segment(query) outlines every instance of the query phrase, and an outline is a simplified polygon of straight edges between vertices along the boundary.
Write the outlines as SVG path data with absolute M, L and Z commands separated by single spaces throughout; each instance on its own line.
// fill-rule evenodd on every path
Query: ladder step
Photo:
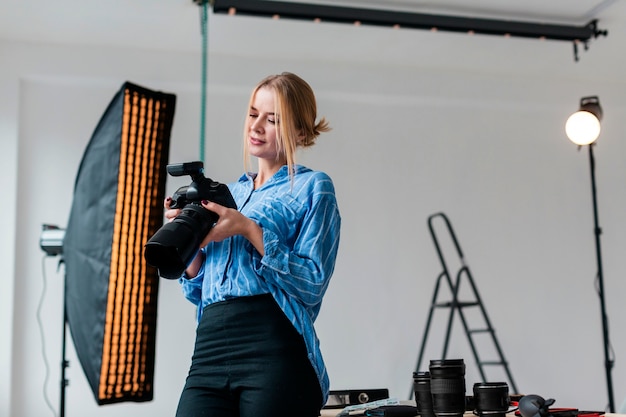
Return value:
M 467 331 L 470 333 L 493 333 L 494 331 L 493 329 L 489 328 L 485 328 L 481 329 L 471 329 Z
M 480 304 L 478 302 L 468 301 L 461 301 L 456 303 L 457 307 L 461 308 L 466 307 L 472 307 L 477 306 Z M 435 307 L 442 308 L 448 308 L 452 307 L 453 303 L 451 302 L 444 302 L 440 303 L 434 304 Z
M 507 364 L 507 362 L 499 361 L 481 361 L 480 364 L 483 365 L 487 365 L 494 366 L 492 365 L 502 366 L 506 366 Z
M 463 302 L 458 302 L 458 306 L 461 307 L 470 307 L 479 306 L 479 303 L 476 301 L 471 302 L 467 301 Z

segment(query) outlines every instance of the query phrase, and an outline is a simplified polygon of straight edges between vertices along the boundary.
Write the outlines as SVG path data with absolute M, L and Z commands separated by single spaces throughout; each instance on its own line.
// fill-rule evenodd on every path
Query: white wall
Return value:
M 210 58 L 207 151 L 205 159 L 208 176 L 221 181 L 234 180 L 241 172 L 240 131 L 249 89 L 266 74 L 287 70 L 301 74 L 317 91 L 320 113 L 328 118 L 335 129 L 302 155 L 301 162 L 328 172 L 334 178 L 343 217 L 342 242 L 336 272 L 317 324 L 334 389 L 389 387 L 393 396 L 407 398 L 435 281 L 441 269 L 427 228 L 427 217 L 436 212 L 446 212 L 452 222 L 521 393 L 534 393 L 557 399 L 556 406 L 603 410 L 606 401 L 599 302 L 594 292 L 595 254 L 587 150 L 579 152 L 564 136 L 563 123 L 583 95 L 598 95 L 605 110 L 603 132 L 596 150 L 607 308 L 617 360 L 613 374 L 617 404 L 626 396 L 626 367 L 620 354 L 626 349 L 622 250 L 626 247 L 624 135 L 626 85 L 618 77 L 596 79 L 593 50 L 574 64 L 568 46 L 544 43 L 536 56 L 515 57 L 512 48 L 527 41 L 515 41 L 508 45 L 511 59 L 537 59 L 541 70 L 511 73 L 487 66 L 481 71 L 464 71 L 462 62 L 458 67 L 439 67 L 429 59 L 411 67 L 387 60 L 367 64 L 344 61 L 328 52 L 318 50 L 311 60 L 228 54 L 217 47 Z M 0 326 L 3 334 L 12 334 L 0 341 L 0 416 L 50 415 L 43 392 L 58 409 L 63 270 L 57 271 L 56 260 L 45 258 L 37 245 L 42 223 L 67 224 L 77 164 L 107 103 L 125 80 L 178 95 L 170 162 L 198 159 L 199 102 L 199 54 L 116 48 L 40 45 L 0 41 L 0 134 L 5 200 L 0 258 L 5 269 Z M 194 336 L 193 307 L 181 299 L 176 282 L 162 280 L 159 297 L 155 398 L 151 403 L 127 403 L 97 407 L 70 343 L 66 415 L 172 416 L 187 370 Z M 456 320 L 449 356 L 466 359 L 468 391 L 479 375 Z M 432 330 L 427 359 L 438 358 L 445 325 L 440 319 Z M 497 41 L 463 41 L 458 50 L 445 51 L 463 57 L 469 44 L 479 48 Z M 169 180 L 168 193 L 185 183 L 183 180 Z M 37 323 L 39 309 L 44 334 L 42 339 Z M 42 349 L 50 364 L 46 375 Z M 567 48 L 566 58 L 554 52 Z
M 0 154 L 0 164 L 6 171 L 5 175 L 0 175 L 0 184 L 12 201 L 5 205 L 5 215 L 1 217 L 0 226 L 4 231 L 3 236 L 0 240 L 0 255 L 4 269 L 3 289 L 0 293 L 0 334 L 11 335 L 13 327 L 13 319 L 15 263 L 16 216 L 17 202 L 15 201 L 17 189 L 17 179 L 15 174 L 17 170 L 17 106 L 18 88 L 13 71 L 9 70 L 7 66 L 2 66 L 0 70 L 0 89 L 2 93 L 0 101 L 0 135 L 3 150 Z M 11 391 L 11 372 L 9 372 L 12 356 L 12 347 L 11 338 L 5 336 L 0 343 L 0 367 L 3 371 L 0 375 L 0 415 L 8 415 Z M 7 62 L 8 56 L 4 44 L 0 43 L 0 62 Z

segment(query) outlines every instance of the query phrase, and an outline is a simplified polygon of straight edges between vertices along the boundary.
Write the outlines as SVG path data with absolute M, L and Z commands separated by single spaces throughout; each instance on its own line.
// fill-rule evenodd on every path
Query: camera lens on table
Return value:
M 510 405 L 510 400 L 508 388 L 508 384 L 505 382 L 482 382 L 480 383 L 475 383 L 473 387 L 473 391 L 476 415 L 490 417 L 504 417 Z
M 463 359 L 443 359 L 441 360 L 431 360 L 429 368 L 430 376 L 430 387 L 432 396 L 433 408 L 434 414 L 438 417 L 458 417 L 463 415 L 465 411 L 465 403 L 466 399 L 465 394 L 465 365 Z
M 419 372 L 414 372 L 413 375 L 414 384 L 413 382 L 417 410 L 417 414 L 423 417 L 435 417 L 433 407 L 430 383 L 430 373 L 427 371 L 421 371 Z

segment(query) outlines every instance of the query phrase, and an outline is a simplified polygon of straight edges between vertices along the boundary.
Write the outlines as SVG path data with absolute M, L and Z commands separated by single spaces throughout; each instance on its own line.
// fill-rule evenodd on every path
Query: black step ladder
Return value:
M 426 325 L 416 367 L 416 372 L 421 371 L 421 365 L 432 320 L 435 309 L 449 309 L 449 316 L 442 356 L 436 359 L 446 359 L 455 311 L 459 315 L 483 382 L 488 382 L 484 369 L 485 366 L 502 366 L 508 379 L 510 392 L 518 393 L 518 391 L 499 343 L 496 337 L 495 331 L 490 321 L 469 268 L 465 262 L 463 254 L 449 220 L 444 213 L 435 213 L 428 218 L 428 223 L 431 235 L 443 268 L 443 270 L 437 279 Z M 454 283 L 451 276 L 432 222 L 438 218 L 443 219 L 450 235 L 460 261 L 460 267 L 456 275 L 456 279 Z M 498 357 L 498 360 L 482 360 L 479 356 L 474 337 L 478 334 L 486 334 L 490 335 Z M 464 309 L 469 308 L 478 308 L 482 316 L 483 322 L 479 328 L 470 327 Z M 464 277 L 469 285 L 473 299 L 466 301 L 459 301 L 459 289 Z M 451 300 L 444 302 L 438 301 L 439 289 L 443 280 L 448 285 L 451 293 Z

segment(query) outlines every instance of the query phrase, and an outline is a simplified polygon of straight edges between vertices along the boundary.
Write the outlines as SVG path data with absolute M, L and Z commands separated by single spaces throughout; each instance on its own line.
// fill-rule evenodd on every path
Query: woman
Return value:
M 251 156 L 258 160 L 258 172 L 245 174 L 229 187 L 238 207 L 237 211 L 205 200 L 202 206 L 220 216 L 201 244 L 201 250 L 187 268 L 180 280 L 185 297 L 198 306 L 198 326 L 192 363 L 177 409 L 177 417 L 206 416 L 277 417 L 282 416 L 317 417 L 328 395 L 329 382 L 313 323 L 317 316 L 334 267 L 339 242 L 340 218 L 332 181 L 325 173 L 311 170 L 295 163 L 296 148 L 312 146 L 320 134 L 331 129 L 323 117 L 318 122 L 315 96 L 310 86 L 298 76 L 289 73 L 265 77 L 252 92 L 244 130 L 245 167 L 248 171 Z M 167 210 L 166 217 L 171 219 L 178 214 L 178 210 Z

